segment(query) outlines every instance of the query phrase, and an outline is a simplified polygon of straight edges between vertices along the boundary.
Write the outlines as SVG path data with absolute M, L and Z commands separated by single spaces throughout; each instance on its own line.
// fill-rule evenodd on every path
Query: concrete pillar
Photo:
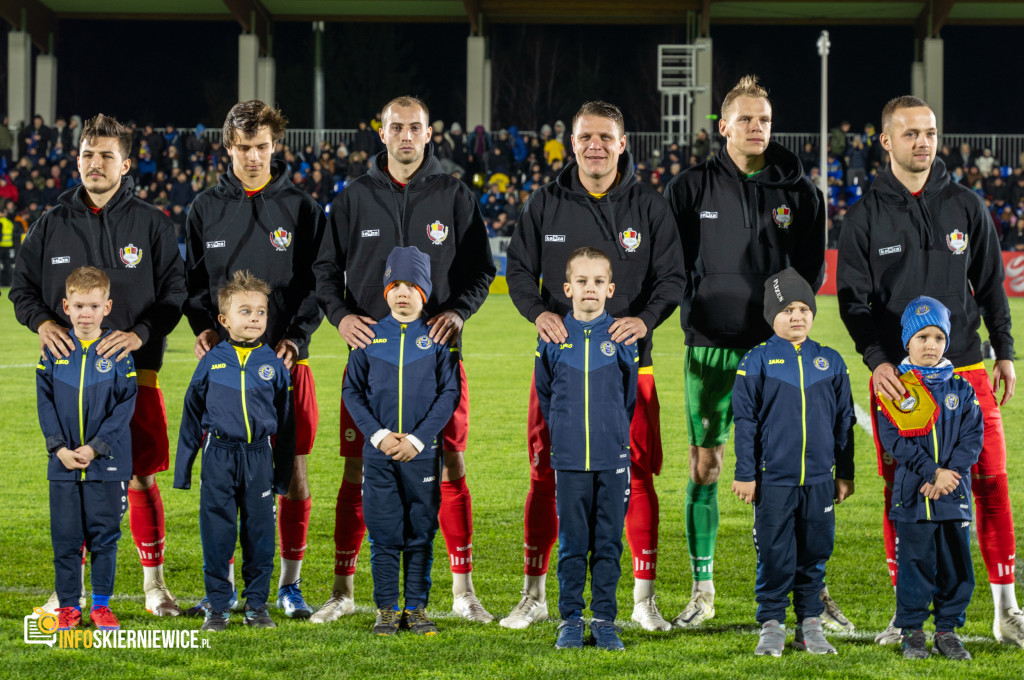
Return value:
M 9 31 L 8 36 L 7 97 L 9 122 L 11 127 L 17 127 L 22 124 L 30 124 L 32 116 L 31 105 L 32 82 L 31 61 L 31 38 L 27 32 L 19 31 Z M 18 145 L 14 144 L 14 153 L 17 154 Z M 52 124 L 52 119 L 47 122 Z
M 925 67 L 923 61 L 913 61 L 911 67 L 911 95 L 925 100 Z
M 925 99 L 935 113 L 939 135 L 943 133 L 944 66 L 944 47 L 942 38 L 926 38 L 924 42 L 923 58 L 924 66 L 924 85 Z
M 275 59 L 271 57 L 258 59 L 257 69 L 256 98 L 271 106 L 275 106 L 276 98 L 276 64 Z
M 467 62 L 466 95 L 467 109 L 464 130 L 470 132 L 478 125 L 482 125 L 486 128 L 489 122 L 486 118 L 485 100 L 489 103 L 489 79 L 487 65 L 486 38 L 478 36 L 468 36 L 467 41 Z
M 713 113 L 712 104 L 712 39 L 708 37 L 697 37 L 693 43 L 698 47 L 696 54 L 696 86 L 704 91 L 697 91 L 693 96 L 691 129 L 694 135 L 702 129 L 706 129 L 711 140 L 716 139 L 717 125 L 707 117 Z
M 492 104 L 493 100 L 492 83 L 492 60 L 488 58 L 484 63 L 483 114 L 483 124 L 486 130 L 490 131 L 492 127 Z
M 54 123 L 56 116 L 57 68 L 57 57 L 53 55 L 45 55 L 41 54 L 36 57 L 35 112 L 41 115 L 46 125 L 50 126 Z
M 257 36 L 252 34 L 241 34 L 239 38 L 238 101 L 247 101 L 257 98 L 257 66 L 259 58 L 259 42 Z

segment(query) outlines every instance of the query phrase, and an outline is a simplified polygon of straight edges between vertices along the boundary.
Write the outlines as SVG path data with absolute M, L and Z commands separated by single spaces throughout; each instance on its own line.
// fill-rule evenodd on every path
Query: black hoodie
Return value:
M 162 211 L 134 197 L 134 180 L 125 176 L 118 191 L 97 215 L 84 203 L 85 187 L 80 185 L 63 192 L 57 205 L 33 224 L 18 252 L 13 284 L 9 294 L 18 321 L 35 332 L 44 321 L 51 320 L 70 328 L 70 321 L 62 311 L 66 280 L 73 270 L 85 266 L 95 266 L 110 276 L 112 309 L 103 326 L 137 334 L 144 345 L 132 354 L 137 369 L 160 370 L 167 337 L 178 323 L 186 293 L 182 262 L 171 220 Z
M 403 190 L 387 173 L 387 151 L 379 153 L 369 173 L 355 180 L 332 201 L 328 226 L 315 266 L 318 301 L 332 325 L 337 326 L 343 317 L 355 313 L 379 320 L 389 314 L 383 284 L 385 261 L 395 246 L 416 246 L 431 258 L 432 291 L 424 312 L 431 316 L 445 310 L 454 310 L 465 320 L 478 310 L 486 298 L 495 270 L 478 202 L 465 184 L 444 172 L 428 142 L 421 166 Z
M 602 198 L 595 198 L 579 182 L 577 160 L 571 159 L 555 180 L 535 191 L 526 202 L 509 246 L 507 277 L 510 297 L 521 314 L 532 323 L 542 312 L 551 311 L 562 317 L 572 309 L 571 301 L 563 292 L 567 259 L 575 249 L 586 246 L 598 248 L 611 259 L 615 293 L 607 302 L 606 309 L 613 317 L 636 316 L 652 331 L 674 311 L 683 290 L 682 253 L 668 204 L 654 189 L 637 181 L 630 152 L 626 151 L 619 158 L 619 181 Z
M 217 293 L 237 271 L 246 269 L 268 283 L 272 291 L 269 301 L 266 340 L 274 348 L 281 339 L 291 340 L 298 347 L 300 359 L 308 358 L 309 337 L 319 327 L 322 316 L 317 306 L 312 266 L 318 252 L 325 224 L 324 212 L 314 200 L 290 182 L 286 164 L 272 160 L 270 182 L 259 192 L 250 198 L 230 167 L 220 177 L 217 185 L 199 194 L 191 205 L 186 226 L 188 298 L 184 312 L 195 335 L 207 329 L 219 329 Z
M 774 333 L 763 317 L 764 283 L 768 277 L 792 265 L 816 292 L 823 281 L 826 225 L 826 208 L 821 194 L 805 176 L 798 157 L 780 145 L 771 141 L 766 149 L 764 169 L 750 177 L 743 177 L 723 146 L 716 156 L 683 172 L 667 184 L 666 191 L 681 236 L 687 282 L 680 307 L 680 318 L 687 346 L 748 349 L 768 339 Z
M 907 353 L 901 342 L 901 316 L 908 302 L 921 294 L 939 299 L 951 311 L 951 335 L 945 355 L 957 368 L 981 362 L 979 323 L 984 318 L 997 359 L 1013 359 L 1014 350 L 1008 301 L 1003 285 L 1004 275 L 997 233 L 981 198 L 968 188 L 951 181 L 941 160 L 935 160 L 920 198 L 915 198 L 887 167 L 878 177 L 864 197 L 849 209 L 840 238 L 837 278 L 840 313 L 858 351 L 871 371 L 884 362 L 898 364 Z

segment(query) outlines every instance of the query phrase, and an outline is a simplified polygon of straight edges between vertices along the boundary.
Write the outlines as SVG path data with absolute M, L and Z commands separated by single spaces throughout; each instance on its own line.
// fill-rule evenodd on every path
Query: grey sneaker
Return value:
M 276 624 L 270 616 L 266 604 L 258 608 L 255 608 L 246 603 L 243 615 L 243 621 L 246 625 L 254 628 L 267 629 L 276 628 Z
M 820 591 L 820 597 L 824 605 L 824 610 L 820 617 L 824 626 L 829 629 L 838 632 L 848 631 L 853 631 L 855 628 L 854 624 L 845 616 L 835 601 L 830 595 L 827 586 Z
M 755 655 L 769 655 L 775 657 L 781 657 L 785 645 L 786 633 L 784 625 L 775 620 L 769 620 L 763 624 L 760 633 L 759 642 L 755 649 Z
M 894 625 L 895 615 L 894 615 L 885 629 L 875 637 L 875 643 L 881 645 L 902 644 L 902 630 Z
M 817 617 L 809 617 L 804 619 L 796 628 L 793 647 L 798 650 L 806 651 L 813 654 L 837 654 L 837 650 L 824 638 L 822 627 L 822 620 Z
M 707 620 L 714 618 L 715 614 L 714 599 L 714 593 L 694 589 L 691 599 L 682 612 L 673 619 L 672 624 L 677 627 L 686 628 L 697 628 Z
M 903 629 L 902 638 L 902 649 L 903 657 L 907 659 L 927 659 L 930 655 L 927 646 L 925 634 L 922 629 Z
M 409 630 L 418 635 L 430 636 L 434 636 L 438 634 L 438 629 L 435 623 L 427 617 L 423 605 L 420 605 L 413 609 L 406 608 L 402 611 L 399 625 L 399 629 L 404 630 Z
M 932 654 L 939 654 L 949 659 L 963 661 L 972 659 L 971 655 L 965 648 L 961 640 L 955 632 L 948 632 L 936 633 L 933 638 Z

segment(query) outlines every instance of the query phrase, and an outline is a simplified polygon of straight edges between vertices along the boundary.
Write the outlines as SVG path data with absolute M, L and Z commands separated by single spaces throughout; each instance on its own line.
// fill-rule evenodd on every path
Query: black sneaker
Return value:
M 399 627 L 403 630 L 409 630 L 418 635 L 434 636 L 438 634 L 438 629 L 435 623 L 426 616 L 423 605 L 419 605 L 414 609 L 405 608 L 402 612 L 401 620 Z
M 963 661 L 972 659 L 971 655 L 965 648 L 961 640 L 955 632 L 938 632 L 934 635 L 933 640 L 932 654 L 939 654 L 949 659 Z
M 924 659 L 929 657 L 929 653 L 926 642 L 926 638 L 923 629 L 919 629 L 903 628 L 902 635 L 902 651 L 904 658 L 911 659 Z
M 387 607 L 389 608 L 378 609 L 375 623 L 372 630 L 375 635 L 382 636 L 390 636 L 394 635 L 398 632 L 399 624 L 399 613 L 395 608 Z
M 276 628 L 276 624 L 270 616 L 266 604 L 257 609 L 253 608 L 247 603 L 244 612 L 244 621 L 247 626 L 258 628 Z
M 205 619 L 200 629 L 204 631 L 219 632 L 226 630 L 229 620 L 229 612 L 215 612 L 208 609 L 205 613 Z

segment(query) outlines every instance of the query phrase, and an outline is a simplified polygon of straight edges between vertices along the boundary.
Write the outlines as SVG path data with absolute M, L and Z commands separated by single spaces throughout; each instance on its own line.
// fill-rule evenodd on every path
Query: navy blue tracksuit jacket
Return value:
M 117 544 L 121 536 L 120 523 L 126 508 L 126 484 L 132 474 L 131 438 L 129 424 L 133 414 L 137 388 L 134 364 L 131 356 L 119 361 L 103 358 L 96 353 L 97 339 L 86 346 L 72 334 L 76 347 L 69 357 L 54 356 L 46 349 L 37 366 L 37 400 L 39 420 L 49 457 L 47 474 L 50 496 L 51 537 L 54 552 L 55 584 L 61 606 L 77 606 L 81 587 L 81 549 L 84 541 L 92 556 L 92 592 L 102 595 L 112 595 L 116 568 Z M 84 470 L 67 469 L 55 453 L 64 447 L 74 450 L 83 445 L 92 446 L 97 456 Z
M 963 626 L 975 583 L 969 545 L 969 525 L 973 518 L 971 494 L 971 468 L 977 461 L 983 444 L 984 426 L 981 409 L 973 389 L 967 380 L 955 374 L 939 384 L 925 376 L 925 383 L 937 403 L 938 419 L 928 434 L 912 437 L 903 437 L 880 409 L 876 415 L 879 437 L 885 448 L 897 461 L 892 493 L 893 503 L 889 517 L 895 522 L 897 534 L 897 608 L 895 626 L 918 629 L 933 612 L 936 630 L 947 631 Z M 934 501 L 919 493 L 923 483 L 931 481 L 939 467 L 953 470 L 961 474 L 958 488 Z
M 433 538 L 437 530 L 440 499 L 439 437 L 461 398 L 457 348 L 432 342 L 424 318 L 405 324 L 388 315 L 374 326 L 375 337 L 369 347 L 351 350 L 343 387 L 343 402 L 364 436 L 363 465 L 363 502 L 365 523 L 371 539 L 371 567 L 374 583 L 374 599 L 379 609 L 399 606 L 399 561 L 404 557 L 405 578 L 404 599 L 406 608 L 428 605 Z M 381 430 L 415 436 L 424 447 L 412 461 L 396 462 L 372 445 L 371 438 Z
M 756 584 L 758 623 L 774 620 L 784 622 L 790 591 L 798 621 L 820 615 L 824 607 L 818 595 L 824 583 L 825 564 L 834 547 L 834 478 L 853 480 L 852 450 L 844 452 L 853 415 L 848 370 L 839 353 L 808 338 L 799 348 L 775 334 L 749 351 L 740 362 L 732 395 L 735 423 L 736 481 L 759 481 L 754 514 L 754 537 L 758 558 Z
M 551 433 L 551 463 L 556 479 L 556 506 L 559 523 L 558 577 L 560 586 L 559 611 L 563 619 L 583 610 L 588 558 L 591 572 L 591 611 L 596 619 L 614 621 L 617 614 L 616 587 L 621 575 L 622 536 L 630 479 L 630 424 L 635 406 L 639 360 L 638 346 L 614 343 L 608 330 L 614 320 L 607 312 L 590 322 L 578 322 L 570 311 L 563 320 L 569 337 L 562 343 L 539 343 L 535 365 L 535 382 L 540 408 Z
M 226 612 L 234 590 L 228 577 L 229 561 L 234 552 L 239 511 L 243 520 L 240 532 L 243 551 L 242 575 L 246 586 L 242 594 L 250 607 L 257 609 L 266 604 L 273 567 L 275 539 L 275 492 L 286 494 L 292 468 L 294 446 L 280 440 L 290 437 L 290 374 L 269 345 L 219 342 L 199 362 L 185 396 L 175 464 L 174 488 L 191 488 L 191 470 L 201 442 L 203 443 L 202 480 L 200 499 L 200 536 L 203 548 L 205 589 L 213 611 Z M 271 448 L 271 437 L 277 435 L 277 447 Z

